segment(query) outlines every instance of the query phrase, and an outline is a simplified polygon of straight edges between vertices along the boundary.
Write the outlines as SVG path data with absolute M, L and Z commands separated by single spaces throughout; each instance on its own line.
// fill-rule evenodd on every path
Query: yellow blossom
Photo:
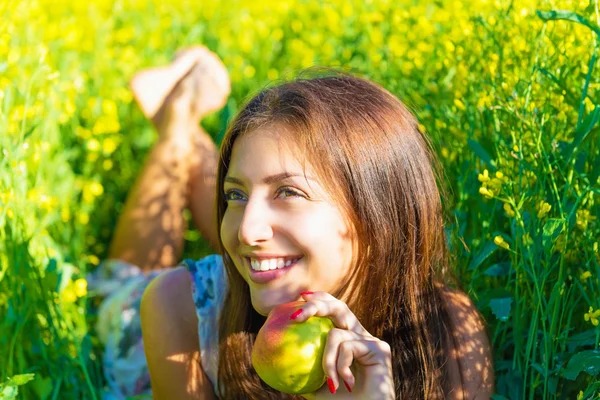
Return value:
M 489 175 L 489 173 L 487 169 L 486 168 L 483 172 L 483 174 L 478 174 L 478 180 L 483 183 L 485 183 L 489 181 L 490 180 Z
M 589 321 L 595 326 L 599 325 L 600 309 L 593 311 L 593 307 L 589 307 L 589 311 L 583 315 L 586 322 Z
M 548 213 L 551 209 L 552 208 L 550 204 L 542 200 L 538 205 L 538 212 L 537 217 L 541 219 L 542 218 Z
M 592 274 L 590 271 L 586 271 L 582 273 L 579 278 L 581 282 L 584 282 L 593 275 Z
M 533 241 L 529 233 L 529 231 L 522 236 L 522 241 L 523 245 L 527 246 L 531 246 L 533 243 Z
M 62 292 L 61 296 L 61 300 L 66 303 L 73 303 L 77 300 L 77 296 L 72 288 L 68 287 Z
M 590 214 L 589 210 L 585 209 L 581 210 L 577 210 L 576 215 L 576 223 L 577 227 L 583 231 L 587 229 L 589 221 L 590 222 L 596 220 L 596 216 Z
M 89 262 L 94 265 L 98 265 L 100 261 L 98 257 L 95 255 L 88 255 L 88 257 L 87 257 Z
M 462 111 L 466 110 L 466 108 L 464 104 L 461 100 L 457 99 L 454 99 L 454 104 L 458 109 Z
M 86 295 L 87 293 L 87 288 L 88 282 L 84 279 L 80 278 L 75 281 L 73 287 L 74 285 L 74 292 L 77 297 L 82 297 Z
M 484 197 L 489 198 L 493 198 L 494 196 L 494 192 L 484 186 L 483 186 L 479 189 L 479 193 L 483 195 Z
M 503 207 L 506 213 L 509 217 L 514 217 L 515 215 L 515 213 L 512 208 L 510 204 L 505 202 Z
M 494 238 L 494 243 L 498 246 L 508 250 L 509 249 L 509 245 L 504 239 L 502 236 L 499 235 Z

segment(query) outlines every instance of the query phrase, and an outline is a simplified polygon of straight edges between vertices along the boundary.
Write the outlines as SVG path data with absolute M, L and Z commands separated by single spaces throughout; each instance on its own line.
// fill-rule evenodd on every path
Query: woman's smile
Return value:
M 286 257 L 274 258 L 260 259 L 245 257 L 245 259 L 249 267 L 250 279 L 255 283 L 264 284 L 276 279 L 284 275 L 302 259 L 302 257 L 295 256 L 293 257 Z

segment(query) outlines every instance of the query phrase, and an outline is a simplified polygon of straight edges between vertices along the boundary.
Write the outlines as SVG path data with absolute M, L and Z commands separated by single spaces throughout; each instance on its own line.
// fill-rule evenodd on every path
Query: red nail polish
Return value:
M 312 291 L 304 291 L 300 293 L 301 296 L 306 295 L 311 295 L 315 293 Z
M 343 381 L 346 387 L 349 392 L 352 392 L 352 390 L 348 383 L 344 380 Z
M 327 383 L 330 391 L 330 393 L 335 394 L 336 392 L 336 390 L 333 382 L 332 379 L 328 377 L 327 379 Z
M 290 319 L 295 320 L 303 311 L 304 310 L 300 309 L 296 311 L 290 316 Z

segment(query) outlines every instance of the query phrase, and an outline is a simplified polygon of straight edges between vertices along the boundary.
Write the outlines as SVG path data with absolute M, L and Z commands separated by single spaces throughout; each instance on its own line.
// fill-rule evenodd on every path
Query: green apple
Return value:
M 324 384 L 326 379 L 322 365 L 322 359 L 328 333 L 334 326 L 329 318 L 313 316 L 304 322 L 296 322 L 290 319 L 291 314 L 307 303 L 300 301 L 278 305 L 270 312 L 265 323 L 258 333 L 252 350 L 252 362 L 255 369 L 260 378 L 271 387 L 281 392 L 289 394 L 304 394 L 311 393 L 317 390 Z

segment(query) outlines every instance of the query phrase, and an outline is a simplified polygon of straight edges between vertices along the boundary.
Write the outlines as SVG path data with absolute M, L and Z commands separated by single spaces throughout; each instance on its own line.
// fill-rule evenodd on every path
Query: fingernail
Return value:
M 352 390 L 348 383 L 344 380 L 343 381 L 346 387 L 349 392 L 352 392 Z
M 311 295 L 315 293 L 312 291 L 304 291 L 299 294 L 302 296 L 307 295 Z
M 292 320 L 295 320 L 303 311 L 304 310 L 300 309 L 296 311 L 290 316 L 291 321 Z
M 328 385 L 330 392 L 330 393 L 335 394 L 336 392 L 336 390 L 333 382 L 332 379 L 328 377 L 327 380 Z

